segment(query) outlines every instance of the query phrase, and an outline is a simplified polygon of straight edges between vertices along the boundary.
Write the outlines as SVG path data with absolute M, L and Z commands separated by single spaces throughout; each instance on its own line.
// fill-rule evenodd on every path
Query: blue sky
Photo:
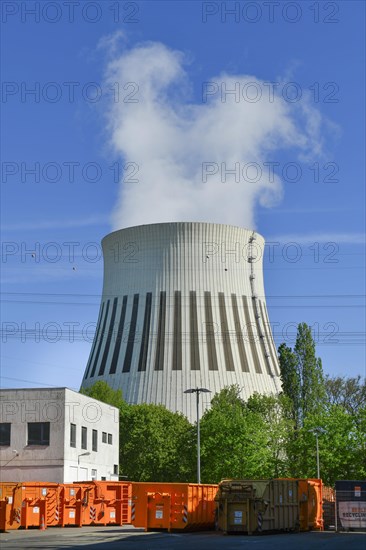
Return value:
M 183 215 L 177 206 L 187 203 L 187 219 L 197 216 L 191 209 L 196 196 L 187 194 L 186 178 L 197 179 L 205 161 L 216 174 L 203 191 L 204 220 L 254 226 L 267 240 L 264 265 L 267 302 L 277 346 L 284 340 L 291 346 L 296 324 L 303 321 L 312 326 L 325 372 L 334 375 L 365 375 L 365 320 L 364 249 L 365 238 L 364 133 L 364 3 L 360 2 L 198 2 L 78 2 L 72 8 L 62 2 L 2 2 L 2 183 L 2 386 L 63 385 L 78 389 L 88 356 L 99 307 L 103 272 L 99 241 L 111 230 L 130 222 L 167 220 L 170 210 L 166 201 L 171 189 L 167 164 L 180 162 L 181 174 L 173 174 L 176 217 Z M 257 188 L 243 179 L 243 170 L 251 161 L 264 170 Z M 162 208 L 151 207 L 138 193 L 149 179 L 163 187 L 146 187 Z M 276 183 L 274 197 L 268 196 L 268 165 L 273 166 Z M 121 177 L 128 178 L 138 166 L 138 183 L 120 183 Z M 152 168 L 153 151 L 161 159 L 169 148 L 164 163 Z M 238 163 L 240 183 L 222 168 L 232 169 Z M 173 139 L 167 146 L 162 135 L 167 127 Z M 120 74 L 118 102 L 113 78 Z M 261 100 L 255 104 L 252 93 L 261 93 Z M 192 150 L 198 155 L 193 167 Z M 137 121 L 146 116 L 145 126 Z

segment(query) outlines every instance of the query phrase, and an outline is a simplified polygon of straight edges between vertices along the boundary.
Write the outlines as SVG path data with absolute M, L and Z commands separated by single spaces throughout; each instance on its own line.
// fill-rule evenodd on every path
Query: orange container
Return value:
M 60 511 L 59 509 L 60 524 L 62 527 L 66 525 L 72 525 L 81 527 L 84 525 L 89 525 L 91 522 L 90 518 L 91 514 L 90 511 L 94 498 L 94 489 L 93 482 L 88 483 L 69 483 L 63 484 L 60 496 Z
M 84 525 L 122 525 L 131 523 L 131 503 L 132 489 L 130 483 L 100 481 L 69 483 L 61 484 L 40 482 L 0 483 L 0 530 L 34 527 L 45 528 L 49 526 L 59 526 L 72 525 L 80 527 Z
M 132 524 L 136 527 L 142 527 L 146 530 L 167 529 L 168 531 L 175 530 L 213 529 L 215 521 L 215 498 L 219 485 L 206 485 L 175 483 L 132 483 L 131 518 Z
M 130 504 L 132 493 L 131 483 L 107 481 L 84 482 L 89 487 L 88 500 L 89 514 L 85 511 L 83 523 L 109 525 L 122 525 L 131 523 L 131 508 Z M 85 484 L 82 482 L 81 487 Z
M 309 495 L 309 506 L 308 511 L 309 529 L 322 530 L 324 529 L 323 514 L 323 509 L 322 505 L 323 501 L 323 485 L 321 479 L 308 479 Z
M 20 484 L 13 482 L 15 483 L 0 483 L 0 530 L 3 531 L 14 529 L 18 529 L 21 525 L 22 505 L 22 494 L 21 490 L 17 490 L 22 486 Z
M 26 528 L 31 527 L 39 527 L 57 524 L 54 520 L 54 510 L 60 486 L 56 483 L 36 482 L 26 482 L 22 483 L 1 483 L 0 488 L 1 514 L 1 529 L 16 529 L 20 527 Z
M 322 483 L 321 479 L 298 479 L 299 489 L 300 524 L 300 531 L 315 530 L 323 530 Z
M 14 482 L 0 482 L 0 501 L 4 500 L 7 497 L 12 497 L 15 487 L 16 487 L 21 484 Z
M 0 531 L 4 532 L 4 531 L 17 529 L 21 527 L 22 507 L 15 507 L 11 504 L 5 499 L 0 501 Z
M 23 528 L 34 527 L 45 527 L 48 525 L 58 524 L 54 522 L 54 512 L 58 498 L 59 488 L 60 488 L 59 484 L 42 482 L 26 482 L 21 484 L 20 490 L 22 491 L 22 513 L 21 524 Z
M 95 498 L 94 503 L 99 505 L 101 509 L 104 509 L 104 523 L 109 524 L 122 525 L 131 523 L 131 508 L 129 504 L 132 496 L 132 487 L 131 483 L 99 481 L 94 483 L 96 484 Z

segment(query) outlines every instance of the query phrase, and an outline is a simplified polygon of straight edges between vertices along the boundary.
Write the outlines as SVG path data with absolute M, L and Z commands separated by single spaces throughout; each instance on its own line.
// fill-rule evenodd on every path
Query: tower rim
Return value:
M 102 239 L 102 241 L 114 235 L 123 231 L 135 229 L 152 227 L 173 226 L 186 225 L 215 226 L 224 228 L 228 228 L 250 232 L 261 238 L 265 241 L 265 237 L 255 229 L 232 224 L 226 224 L 213 222 L 201 221 L 191 221 L 184 221 L 158 222 L 147 224 L 141 224 L 132 226 L 124 227 L 112 231 L 105 235 Z

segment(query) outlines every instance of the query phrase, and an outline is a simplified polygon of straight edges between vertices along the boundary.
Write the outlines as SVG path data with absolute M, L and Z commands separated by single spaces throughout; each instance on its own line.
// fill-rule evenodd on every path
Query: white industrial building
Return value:
M 130 403 L 161 403 L 173 411 L 180 411 L 192 421 L 196 420 L 196 403 L 193 395 L 184 393 L 186 389 L 205 388 L 212 392 L 202 395 L 200 414 L 209 405 L 211 396 L 226 386 L 238 383 L 242 391 L 241 396 L 246 399 L 255 392 L 262 394 L 278 394 L 281 390 L 277 354 L 267 313 L 262 268 L 264 241 L 262 236 L 250 230 L 234 226 L 206 223 L 181 222 L 145 225 L 123 229 L 107 235 L 102 241 L 104 260 L 104 285 L 96 333 L 81 387 L 88 387 L 99 380 L 105 380 L 113 389 L 121 389 L 124 399 Z
M 119 409 L 66 388 L 38 388 L 34 389 L 0 389 L 0 481 L 45 481 L 58 483 L 91 480 L 118 480 L 119 454 Z

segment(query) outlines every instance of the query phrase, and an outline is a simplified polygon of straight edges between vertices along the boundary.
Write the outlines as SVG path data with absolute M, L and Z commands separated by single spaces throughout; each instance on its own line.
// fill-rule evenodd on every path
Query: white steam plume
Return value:
M 293 150 L 291 160 L 321 151 L 321 141 L 319 137 L 320 115 L 305 99 L 293 104 L 276 95 L 269 101 L 268 85 L 253 76 L 222 74 L 210 80 L 219 86 L 224 82 L 227 90 L 233 90 L 238 81 L 242 87 L 247 83 L 254 83 L 247 95 L 255 93 L 255 86 L 264 93 L 255 103 L 242 98 L 237 102 L 232 94 L 223 102 L 220 93 L 210 94 L 208 100 L 193 104 L 187 100 L 190 83 L 184 68 L 184 57 L 181 52 L 173 51 L 160 43 L 145 43 L 137 46 L 110 61 L 107 71 L 108 83 L 119 89 L 119 100 L 112 103 L 108 115 L 108 126 L 113 147 L 126 167 L 125 178 L 139 180 L 122 182 L 113 218 L 114 229 L 142 224 L 175 221 L 204 221 L 237 225 L 255 228 L 254 212 L 257 202 L 264 206 L 272 206 L 281 198 L 282 186 L 279 177 L 269 178 L 269 168 L 265 168 L 259 181 L 254 181 L 258 173 L 252 162 L 263 167 L 263 162 L 274 161 L 282 149 Z M 222 168 L 233 169 L 239 163 L 240 181 L 236 183 L 234 175 L 224 175 Z M 212 91 L 216 86 L 207 88 Z M 243 175 L 243 166 L 247 172 Z

